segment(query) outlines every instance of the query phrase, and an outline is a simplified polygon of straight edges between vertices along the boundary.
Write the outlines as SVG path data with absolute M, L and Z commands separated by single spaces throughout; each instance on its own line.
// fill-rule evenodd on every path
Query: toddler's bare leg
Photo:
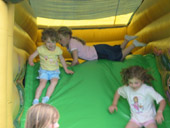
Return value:
M 129 121 L 125 128 L 140 128 L 135 122 Z
M 51 81 L 46 93 L 46 96 L 50 97 L 52 94 L 58 82 L 58 79 L 57 78 L 53 78 L 52 80 L 51 78 Z
M 152 123 L 150 124 L 145 128 L 157 128 L 157 127 L 156 123 Z
M 48 81 L 44 79 L 40 79 L 40 83 L 37 89 L 36 90 L 35 99 L 39 99 L 40 95 L 41 95 L 42 91 L 45 87 L 47 82 Z

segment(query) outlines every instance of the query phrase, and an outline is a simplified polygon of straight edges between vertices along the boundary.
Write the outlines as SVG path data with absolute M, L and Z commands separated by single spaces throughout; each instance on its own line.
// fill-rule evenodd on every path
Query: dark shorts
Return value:
M 120 46 L 120 45 L 111 46 L 109 45 L 104 44 L 100 44 L 98 45 L 94 45 L 95 48 L 98 55 L 98 59 L 106 59 L 114 61 L 120 61 L 122 57 L 122 50 Z

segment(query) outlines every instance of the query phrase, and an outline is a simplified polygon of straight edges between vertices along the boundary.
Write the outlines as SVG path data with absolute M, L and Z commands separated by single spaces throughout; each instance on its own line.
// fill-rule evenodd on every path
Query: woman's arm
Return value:
M 37 50 L 32 54 L 31 54 L 28 60 L 29 64 L 32 66 L 34 66 L 34 62 L 33 61 L 35 57 L 39 54 Z
M 79 64 L 78 59 L 78 51 L 76 49 L 72 51 L 72 56 L 73 60 L 71 66 L 73 66 Z

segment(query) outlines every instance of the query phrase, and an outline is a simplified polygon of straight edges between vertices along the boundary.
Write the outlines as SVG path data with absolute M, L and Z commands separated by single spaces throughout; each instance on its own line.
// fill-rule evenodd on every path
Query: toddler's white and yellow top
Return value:
M 56 48 L 54 51 L 49 51 L 46 47 L 45 45 L 42 45 L 38 47 L 37 50 L 39 54 L 40 60 L 40 65 L 42 69 L 51 71 L 59 69 L 58 57 L 60 54 L 61 56 L 63 52 L 62 51 L 57 45 Z

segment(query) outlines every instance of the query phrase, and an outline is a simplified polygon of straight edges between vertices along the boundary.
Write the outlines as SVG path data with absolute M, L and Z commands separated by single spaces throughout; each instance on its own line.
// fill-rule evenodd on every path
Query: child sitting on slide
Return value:
M 39 75 L 38 79 L 40 79 L 40 82 L 38 87 L 36 90 L 35 98 L 33 101 L 33 105 L 39 103 L 39 98 L 42 92 L 42 91 L 45 87 L 48 80 L 50 80 L 50 84 L 47 90 L 46 95 L 46 96 L 42 98 L 42 103 L 47 103 L 54 90 L 58 81 L 60 73 L 58 59 L 59 58 L 64 69 L 67 74 L 73 74 L 74 72 L 68 69 L 64 59 L 62 55 L 62 50 L 58 47 L 56 45 L 56 41 L 58 41 L 56 32 L 54 29 L 50 28 L 45 30 L 44 31 L 42 34 L 42 40 L 45 44 L 41 46 L 39 46 L 35 52 L 29 57 L 29 64 L 32 66 L 34 66 L 33 60 L 38 54 L 40 58 L 40 64 Z
M 146 128 L 157 128 L 156 122 L 157 120 L 157 123 L 162 123 L 163 119 L 164 121 L 163 113 L 166 103 L 162 96 L 153 89 L 153 87 L 147 85 L 153 80 L 153 77 L 149 74 L 146 72 L 148 71 L 139 66 L 133 66 L 122 70 L 121 74 L 122 76 L 123 81 L 125 85 L 119 88 L 118 89 L 115 94 L 114 97 L 113 103 L 112 104 L 109 108 L 110 113 L 112 113 L 116 110 L 117 112 L 117 104 L 120 96 L 127 99 L 130 107 L 131 113 L 131 118 L 125 128 L 140 128 L 144 126 Z M 157 112 L 156 112 L 154 104 L 154 99 L 158 105 L 159 104 L 160 104 L 158 109 Z

